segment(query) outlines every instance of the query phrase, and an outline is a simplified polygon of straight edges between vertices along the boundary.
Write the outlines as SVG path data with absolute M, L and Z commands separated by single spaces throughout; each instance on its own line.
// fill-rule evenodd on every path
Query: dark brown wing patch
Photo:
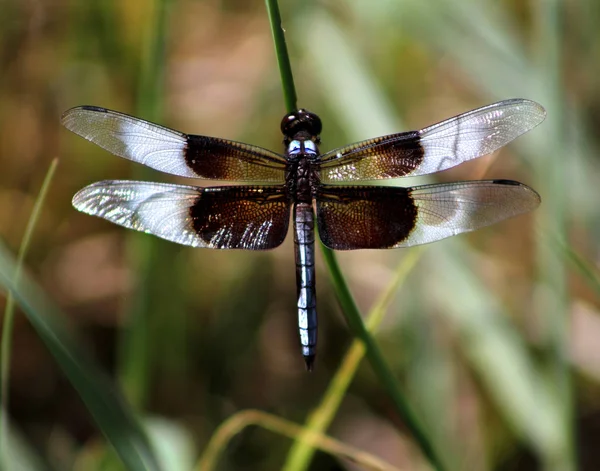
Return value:
M 207 179 L 276 182 L 284 183 L 285 178 L 285 162 L 284 158 L 273 152 L 255 146 L 223 139 L 194 135 L 189 135 L 185 149 L 185 159 L 187 164 L 197 175 Z
M 333 182 L 371 180 L 402 177 L 413 173 L 422 163 L 424 156 L 424 151 L 420 143 L 419 132 L 413 131 L 385 136 L 356 143 L 346 147 L 334 150 L 323 155 L 320 170 L 320 177 L 322 182 Z
M 493 152 L 544 121 L 546 111 L 537 103 L 522 99 L 512 99 L 495 103 L 457 116 L 417 131 L 395 134 L 361 142 L 339 149 L 334 150 L 323 155 L 320 177 L 322 182 L 329 183 L 348 181 L 360 181 L 430 174 L 450 168 L 470 160 Z
M 117 180 L 97 182 L 82 189 L 72 198 L 75 208 L 85 213 L 103 218 L 121 226 L 154 235 L 173 242 L 194 247 L 259 250 L 275 248 L 284 241 L 289 225 L 289 201 L 283 187 L 272 187 L 238 186 L 206 188 L 150 182 Z
M 260 250 L 269 249 L 279 246 L 285 238 L 288 230 L 290 214 L 290 204 L 283 187 L 237 187 L 224 187 L 206 188 L 189 209 L 192 227 L 201 239 L 205 241 L 208 247 L 222 249 L 239 249 Z
M 81 106 L 69 110 L 63 114 L 61 121 L 68 129 L 114 154 L 157 170 L 184 177 L 278 183 L 284 183 L 286 162 L 283 156 L 259 147 L 218 138 L 186 134 L 150 122 L 108 109 L 91 106 Z
M 339 250 L 406 247 L 429 243 L 462 233 L 469 232 L 535 209 L 540 203 L 540 196 L 528 186 L 509 180 L 489 180 L 427 185 L 410 188 L 392 187 L 340 187 L 324 186 L 317 197 L 317 222 L 322 241 L 328 247 Z
M 327 247 L 337 250 L 374 249 L 391 248 L 410 234 L 416 224 L 417 210 L 408 191 L 403 188 L 373 187 L 344 187 L 324 186 L 320 191 L 317 197 L 317 223 L 321 240 Z

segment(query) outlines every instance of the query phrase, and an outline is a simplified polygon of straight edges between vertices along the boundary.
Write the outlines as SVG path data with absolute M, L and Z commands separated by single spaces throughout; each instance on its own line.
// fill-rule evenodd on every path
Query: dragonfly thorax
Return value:
M 285 154 L 287 162 L 285 176 L 288 195 L 295 202 L 311 203 L 320 182 L 318 171 L 319 159 L 319 154 L 318 147 L 312 139 L 300 137 L 290 141 L 287 146 Z

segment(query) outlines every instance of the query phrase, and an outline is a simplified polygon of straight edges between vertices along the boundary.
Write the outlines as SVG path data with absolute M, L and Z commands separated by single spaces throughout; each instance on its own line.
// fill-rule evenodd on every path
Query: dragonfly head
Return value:
M 305 140 L 309 139 L 318 144 L 320 140 L 319 136 L 322 129 L 322 124 L 320 118 L 315 114 L 304 109 L 300 109 L 286 115 L 281 122 L 281 130 L 284 135 L 284 141 L 286 145 L 293 140 Z

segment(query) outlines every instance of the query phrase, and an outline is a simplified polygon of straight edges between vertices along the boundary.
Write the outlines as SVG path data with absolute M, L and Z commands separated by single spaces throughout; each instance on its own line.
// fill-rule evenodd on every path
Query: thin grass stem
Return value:
M 322 245 L 324 257 L 333 282 L 337 297 L 350 328 L 353 332 L 366 346 L 366 353 L 371 365 L 382 384 L 392 399 L 399 414 L 402 418 L 426 457 L 437 470 L 442 470 L 443 466 L 423 428 L 402 394 L 393 375 L 376 343 L 367 330 L 341 271 L 334 253 Z M 289 112 L 296 108 L 296 96 L 291 67 L 283 30 L 281 26 L 281 18 L 276 0 L 266 0 L 267 10 L 272 30 L 280 71 L 286 105 Z
M 359 339 L 355 339 L 330 383 L 319 406 L 311 413 L 306 422 L 304 430 L 306 434 L 313 432 L 323 433 L 329 426 L 333 420 L 364 356 L 367 348 Z M 419 247 L 409 252 L 399 265 L 393 278 L 370 311 L 368 316 L 367 327 L 373 333 L 378 327 L 383 319 L 387 309 L 393 298 L 398 292 L 409 274 L 416 265 L 423 252 L 423 248 Z M 301 435 L 295 442 L 290 451 L 285 464 L 282 469 L 286 471 L 299 471 L 307 469 L 314 454 L 315 448 Z
M 289 114 L 297 109 L 297 97 L 294 83 L 292 70 L 286 43 L 285 36 L 277 0 L 265 0 L 269 20 L 270 24 L 277 57 L 278 65 L 280 72 L 286 109 Z
M 273 432 L 296 440 L 301 436 L 313 447 L 341 458 L 349 460 L 367 469 L 386 471 L 401 471 L 395 467 L 375 456 L 347 445 L 326 435 L 316 432 L 306 433 L 305 429 L 294 423 L 265 412 L 256 410 L 246 410 L 237 413 L 224 421 L 212 437 L 202 457 L 195 467 L 196 471 L 210 471 L 214 469 L 218 469 L 217 464 L 219 458 L 224 452 L 230 440 L 248 426 L 256 425 Z
M 407 400 L 401 392 L 393 373 L 384 358 L 382 353 L 374 339 L 369 333 L 364 324 L 362 318 L 343 276 L 340 267 L 331 250 L 324 250 L 323 254 L 332 278 L 333 285 L 345 316 L 354 335 L 363 342 L 366 348 L 366 356 L 377 377 L 392 400 L 398 413 L 401 417 L 425 456 L 437 471 L 445 469 L 423 427 Z
M 8 414 L 9 398 L 8 394 L 10 374 L 10 367 L 12 344 L 12 337 L 14 322 L 15 300 L 13 293 L 9 291 L 4 312 L 1 346 L 0 377 L 1 384 L 0 391 L 1 398 L 0 423 L 0 463 L 1 469 L 8 469 L 6 461 L 7 457 L 8 421 Z M 13 283 L 18 287 L 25 258 L 28 252 L 34 230 L 37 223 L 59 160 L 55 157 L 51 162 L 40 189 L 27 224 L 17 257 L 17 265 Z

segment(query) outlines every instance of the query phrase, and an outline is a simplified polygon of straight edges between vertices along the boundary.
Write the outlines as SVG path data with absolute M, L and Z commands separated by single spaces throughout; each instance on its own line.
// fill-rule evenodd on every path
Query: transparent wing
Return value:
M 534 190 L 523 184 L 508 180 L 491 180 L 427 185 L 410 188 L 392 187 L 360 187 L 324 186 L 317 197 L 317 223 L 321 239 L 327 247 L 338 250 L 396 248 L 425 244 L 458 234 L 475 230 L 535 209 L 540 203 L 540 197 Z
M 532 101 L 521 99 L 511 99 L 486 106 L 457 116 L 420 130 L 384 136 L 364 141 L 326 153 L 321 158 L 320 181 L 327 183 L 394 178 L 429 174 L 450 168 L 472 159 L 491 153 L 541 123 L 545 118 L 546 113 L 542 106 Z
M 208 188 L 148 182 L 118 180 L 97 182 L 82 189 L 73 197 L 73 207 L 85 213 L 100 217 L 127 228 L 151 234 L 176 243 L 197 247 L 258 250 L 270 249 L 279 246 L 285 238 L 289 223 L 289 202 L 282 187 L 231 186 Z
M 102 108 L 90 106 L 81 106 L 66 111 L 60 120 L 66 128 L 118 156 L 140 163 L 157 170 L 184 177 L 225 180 L 258 181 L 284 183 L 285 159 L 276 153 L 254 146 L 218 138 L 186 134 L 121 113 Z

